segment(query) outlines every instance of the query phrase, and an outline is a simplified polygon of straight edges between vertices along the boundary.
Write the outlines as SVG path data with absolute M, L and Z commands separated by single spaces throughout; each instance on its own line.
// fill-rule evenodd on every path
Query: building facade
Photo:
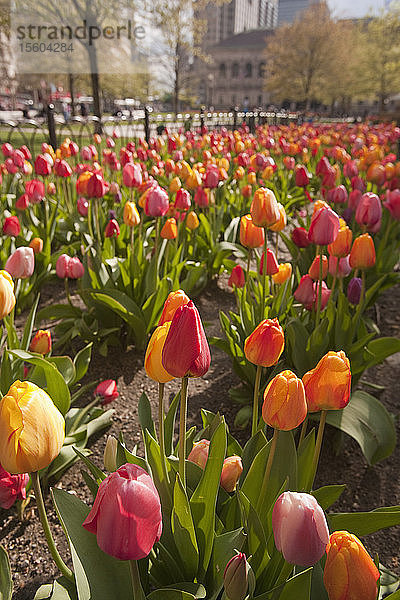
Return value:
M 301 13 L 308 9 L 311 5 L 319 2 L 321 0 L 279 0 L 278 11 L 278 26 L 285 24 L 293 23 L 295 19 L 301 15 Z

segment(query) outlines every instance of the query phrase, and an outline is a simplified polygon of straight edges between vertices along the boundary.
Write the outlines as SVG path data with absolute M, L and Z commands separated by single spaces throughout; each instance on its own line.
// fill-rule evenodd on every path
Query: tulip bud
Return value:
M 41 253 L 43 249 L 43 240 L 40 238 L 34 238 L 30 241 L 29 245 L 30 249 L 31 247 L 35 255 Z
M 27 381 L 15 381 L 0 403 L 0 464 L 11 473 L 27 473 L 37 471 L 48 466 L 59 453 L 63 444 L 65 436 L 64 430 L 65 426 L 63 417 L 54 404 L 49 395 L 35 384 Z
M 94 395 L 95 397 L 99 396 L 101 399 L 101 403 L 103 406 L 109 404 L 119 396 L 116 381 L 111 379 L 108 379 L 98 384 L 94 391 Z
M 231 274 L 228 280 L 228 285 L 231 287 L 235 287 L 233 286 L 240 288 L 244 287 L 245 283 L 245 275 L 242 267 L 239 264 L 234 266 L 231 272 Z
M 338 410 L 344 408 L 348 403 L 350 399 L 351 381 L 350 363 L 346 355 L 343 351 L 336 352 L 330 351 L 322 357 L 315 368 L 307 372 L 302 378 L 306 394 L 306 398 L 309 412 L 316 412 L 322 410 Z
M 347 290 L 347 296 L 348 300 L 351 304 L 355 305 L 359 304 L 361 296 L 362 284 L 362 279 L 357 277 L 353 277 L 349 282 Z
M 288 563 L 308 567 L 317 563 L 324 554 L 329 538 L 329 533 L 324 512 L 314 497 L 307 493 L 283 492 L 275 503 L 272 513 L 272 526 L 276 548 L 281 552 Z
M 268 249 L 267 250 L 266 271 L 266 275 L 271 276 L 279 272 L 279 268 L 278 263 L 275 254 L 272 250 Z M 261 258 L 259 270 L 259 274 L 263 275 L 264 271 L 264 253 L 263 251 Z
M 249 573 L 250 567 L 246 559 L 246 555 L 242 553 L 239 553 L 231 558 L 227 564 L 224 573 L 224 589 L 228 600 L 244 600 L 247 596 L 249 584 Z
M 4 509 L 9 509 L 14 504 L 16 500 L 22 500 L 26 498 L 26 487 L 29 481 L 29 474 L 22 474 L 12 475 L 0 466 L 0 507 Z
M 186 225 L 188 229 L 193 231 L 194 230 L 199 226 L 199 220 L 196 213 L 192 211 L 188 213 L 186 220 Z
M 295 245 L 300 248 L 304 248 L 308 247 L 311 243 L 309 239 L 308 238 L 308 232 L 302 227 L 297 227 L 292 231 L 291 236 L 291 238 Z
M 14 307 L 16 302 L 16 299 L 14 293 L 14 284 L 12 280 L 11 276 L 8 272 L 4 270 L 0 270 L 0 319 L 9 314 L 10 314 Z
M 203 327 L 200 316 L 193 302 L 189 301 L 190 302 L 176 309 L 164 346 L 162 353 L 162 364 L 167 371 L 175 377 L 181 378 L 186 376 L 199 377 L 205 374 L 209 369 L 211 358 L 208 344 Z
M 371 236 L 367 233 L 361 235 L 354 240 L 349 259 L 350 265 L 353 268 L 360 268 L 362 269 L 374 266 L 376 258 L 374 242 Z
M 108 554 L 120 560 L 138 560 L 147 556 L 155 543 L 160 539 L 162 531 L 162 519 L 160 499 L 156 488 L 151 478 L 145 470 L 136 465 L 127 463 L 103 480 L 100 484 L 94 504 L 89 514 L 83 523 L 83 527 L 90 532 L 96 534 L 99 547 Z
M 318 254 L 314 259 L 309 269 L 308 273 L 311 278 L 315 281 L 319 279 L 319 275 L 321 258 Z M 328 272 L 328 259 L 324 254 L 322 257 L 322 279 L 326 279 Z
M 116 461 L 117 457 L 118 441 L 114 436 L 108 435 L 107 440 L 104 452 L 104 466 L 107 471 L 112 472 L 117 471 L 117 463 Z
M 308 234 L 308 239 L 312 242 L 318 245 L 324 245 L 331 244 L 336 239 L 340 226 L 338 215 L 331 209 L 323 207 L 313 214 Z
M 147 375 L 152 379 L 160 383 L 165 383 L 173 379 L 173 376 L 168 373 L 162 364 L 162 353 L 164 345 L 171 323 L 171 321 L 166 321 L 163 325 L 159 325 L 154 331 L 149 341 L 146 352 L 144 365 Z
M 164 225 L 161 230 L 160 234 L 161 238 L 166 239 L 176 239 L 177 235 L 178 235 L 177 224 L 175 218 L 171 218 L 167 219 Z
M 254 225 L 261 227 L 269 227 L 277 223 L 280 219 L 280 213 L 278 203 L 274 194 L 272 191 L 266 188 L 260 188 L 255 192 L 250 210 L 250 212 Z
M 270 426 L 276 429 L 287 431 L 294 429 L 303 422 L 307 415 L 307 406 L 303 382 L 291 370 L 285 370 L 272 379 L 264 391 L 264 400 L 262 410 L 262 416 L 265 423 Z
M 49 330 L 38 330 L 38 331 L 33 338 L 30 345 L 30 351 L 38 353 L 44 355 L 48 354 L 51 350 L 52 347 L 51 334 Z
M 6 218 L 5 219 L 3 225 L 3 233 L 8 236 L 15 237 L 19 235 L 21 230 L 21 227 L 17 216 L 11 216 Z
M 266 319 L 262 321 L 245 341 L 244 352 L 247 359 L 254 364 L 265 367 L 269 367 L 277 363 L 284 348 L 284 334 L 282 328 L 279 323 L 278 319 Z
M 274 283 L 280 285 L 284 283 L 291 277 L 292 273 L 292 267 L 291 263 L 281 263 L 278 267 L 278 272 L 272 275 L 272 279 Z
M 111 218 L 108 222 L 106 226 L 104 234 L 106 238 L 116 237 L 120 234 L 120 230 L 119 225 L 115 218 Z
M 203 439 L 198 442 L 194 444 L 192 449 L 188 456 L 188 460 L 196 464 L 204 470 L 207 462 L 209 452 L 210 440 Z
M 34 271 L 35 262 L 33 249 L 29 247 L 18 247 L 15 251 L 7 260 L 5 267 L 5 270 L 10 273 L 11 276 L 18 279 L 25 279 L 31 276 Z
M 161 325 L 168 321 L 172 321 L 175 313 L 178 307 L 188 304 L 190 302 L 190 298 L 187 296 L 183 290 L 178 290 L 174 292 L 170 292 L 164 304 L 163 310 L 161 316 L 157 325 Z
M 327 556 L 324 571 L 323 581 L 330 600 L 351 600 L 358 598 L 365 600 L 376 600 L 378 592 L 377 582 L 380 576 L 380 572 L 367 552 L 360 540 L 354 535 L 346 531 L 336 531 L 331 534 L 326 548 Z
M 240 226 L 240 243 L 244 246 L 248 248 L 254 248 L 262 246 L 264 243 L 264 229 L 255 225 L 250 214 L 241 217 Z
M 240 477 L 243 471 L 243 466 L 241 458 L 238 456 L 234 455 L 226 458 L 223 463 L 220 482 L 221 487 L 227 492 L 232 492 L 235 490 Z

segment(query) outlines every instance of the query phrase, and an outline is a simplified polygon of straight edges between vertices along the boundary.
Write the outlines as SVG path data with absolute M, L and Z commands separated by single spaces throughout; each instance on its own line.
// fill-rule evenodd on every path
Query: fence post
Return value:
M 200 131 L 203 136 L 204 130 L 204 120 L 205 114 L 204 116 L 203 110 L 200 114 Z
M 144 117 L 144 121 L 145 139 L 148 144 L 149 143 L 150 137 L 150 114 L 148 108 L 148 106 L 145 106 L 144 111 L 145 115 Z
M 54 104 L 51 103 L 47 105 L 47 119 L 49 135 L 49 141 L 54 150 L 55 151 L 57 147 L 57 140 L 55 128 L 54 108 Z

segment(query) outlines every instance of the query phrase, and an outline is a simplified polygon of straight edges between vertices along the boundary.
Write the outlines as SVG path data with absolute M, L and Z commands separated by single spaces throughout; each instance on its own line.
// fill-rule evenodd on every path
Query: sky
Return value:
M 328 0 L 328 3 L 331 9 L 337 16 L 344 17 L 361 17 L 372 12 L 373 13 L 377 13 L 385 6 L 385 0 Z

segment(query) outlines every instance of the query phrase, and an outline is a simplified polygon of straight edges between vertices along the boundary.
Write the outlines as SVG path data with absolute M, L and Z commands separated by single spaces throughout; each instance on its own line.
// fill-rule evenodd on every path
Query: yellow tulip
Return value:
M 7 315 L 11 313 L 15 305 L 16 301 L 14 293 L 14 285 L 11 276 L 8 272 L 4 270 L 0 270 L 0 319 Z
M 15 381 L 0 403 L 0 462 L 4 469 L 14 474 L 38 471 L 48 466 L 58 455 L 62 447 L 65 437 L 65 424 L 63 416 L 55 406 L 49 395 L 43 390 L 33 383 L 28 381 Z
M 174 377 L 168 373 L 162 364 L 162 353 L 164 345 L 171 323 L 171 321 L 167 321 L 162 325 L 158 326 L 153 333 L 150 339 L 146 352 L 144 365 L 147 375 L 152 379 L 160 383 L 165 383 L 173 379 Z

